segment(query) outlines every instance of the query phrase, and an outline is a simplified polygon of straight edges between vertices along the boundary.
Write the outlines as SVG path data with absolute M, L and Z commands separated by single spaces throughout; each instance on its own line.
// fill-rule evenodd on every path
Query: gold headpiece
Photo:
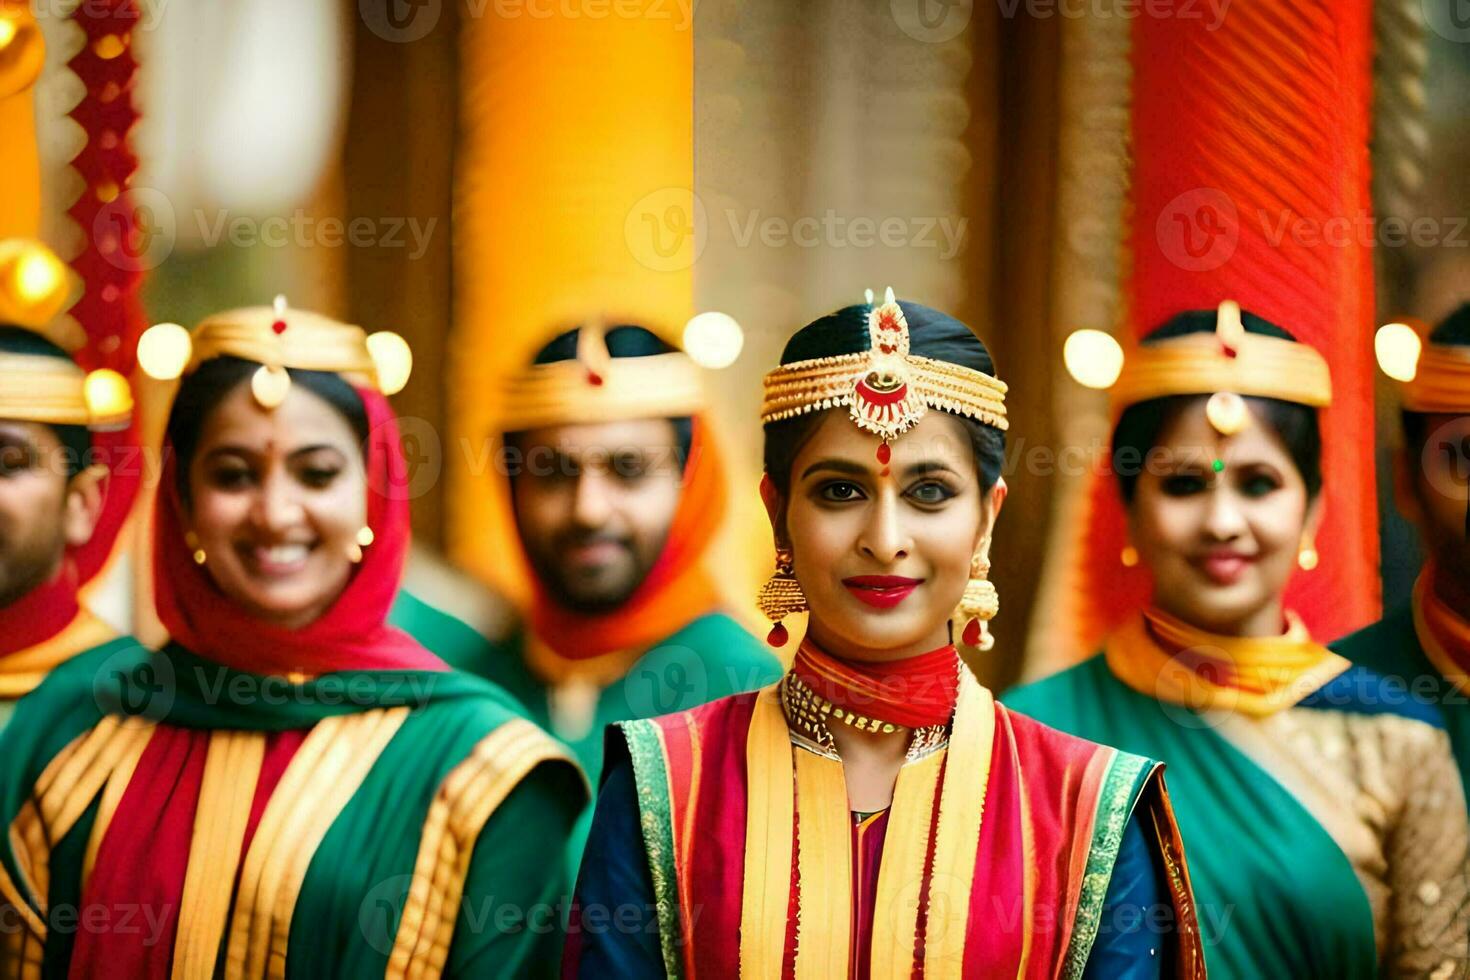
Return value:
M 148 376 L 168 381 L 195 370 L 203 361 L 222 356 L 233 356 L 262 364 L 252 378 L 252 391 L 259 405 L 272 409 L 284 401 L 290 385 L 289 368 L 336 373 L 350 381 L 392 395 L 405 386 L 412 368 L 411 353 L 404 339 L 387 330 L 368 335 L 361 329 L 315 313 L 288 308 L 284 296 L 278 296 L 272 306 L 243 308 L 217 314 L 201 321 L 191 333 L 177 324 L 157 324 L 143 334 L 138 347 L 139 364 Z
M 804 360 L 782 365 L 765 376 L 761 420 L 766 424 L 836 407 L 847 407 L 854 424 L 879 436 L 885 443 L 913 427 L 930 408 L 972 418 L 1002 430 L 1008 427 L 1004 402 L 1007 386 L 996 378 L 976 370 L 910 353 L 909 329 L 902 309 L 889 288 L 881 305 L 873 305 L 871 292 L 867 293 L 870 349 L 862 352 Z
M 576 359 L 529 365 L 507 383 L 502 402 L 504 407 L 497 420 L 500 430 L 510 432 L 549 426 L 649 418 L 690 416 L 707 407 L 701 371 L 686 353 L 677 351 L 655 355 L 613 358 L 607 350 L 604 322 L 595 318 L 578 329 Z
M 1129 406 L 1154 399 L 1178 395 L 1210 395 L 1206 417 L 1222 435 L 1231 435 L 1247 427 L 1251 419 L 1242 397 L 1267 397 L 1318 408 L 1330 406 L 1332 397 L 1330 373 L 1326 359 L 1309 344 L 1244 331 L 1239 304 L 1227 299 L 1218 307 L 1216 331 L 1212 334 L 1188 334 L 1156 344 L 1142 345 L 1124 357 L 1115 340 L 1097 331 L 1080 331 L 1069 338 L 1065 351 L 1068 368 L 1076 379 L 1090 387 L 1111 388 L 1112 407 L 1115 418 Z M 1088 367 L 1108 362 L 1115 366 L 1111 372 L 1091 372 Z
M 0 352 L 0 418 L 60 425 L 82 425 L 102 429 L 126 424 L 131 414 L 132 396 L 125 378 L 109 368 L 86 372 L 69 358 L 40 355 Z M 27 239 L 0 240 L 0 324 L 21 327 L 65 348 L 64 338 L 50 329 L 67 302 L 70 289 L 64 264 L 41 243 Z
M 1422 413 L 1470 414 L 1470 346 L 1425 343 L 1413 327 L 1404 323 L 1389 323 L 1380 328 L 1375 337 L 1375 350 L 1381 371 L 1402 384 L 1402 405 L 1405 410 Z

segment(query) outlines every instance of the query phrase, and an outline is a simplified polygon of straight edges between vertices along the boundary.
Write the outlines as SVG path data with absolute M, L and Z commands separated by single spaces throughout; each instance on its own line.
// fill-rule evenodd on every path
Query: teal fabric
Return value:
M 522 655 L 524 636 L 518 633 L 501 642 L 489 640 L 461 621 L 406 592 L 401 592 L 390 622 L 411 633 L 421 643 L 456 668 L 491 681 L 510 694 L 533 721 L 559 736 L 571 749 L 595 786 L 602 766 L 603 732 L 610 723 L 682 711 L 724 696 L 765 686 L 780 678 L 784 669 L 767 647 L 726 614 L 714 613 L 699 618 L 654 646 L 632 667 L 624 680 L 603 690 L 592 724 L 586 733 L 562 734 L 553 729 L 547 684 L 529 670 Z
M 1406 606 L 1391 613 L 1378 622 L 1332 644 L 1331 648 L 1341 655 L 1382 675 L 1387 682 L 1385 697 L 1403 700 L 1411 704 L 1437 706 L 1442 714 L 1450 743 L 1459 768 L 1463 784 L 1470 792 L 1470 698 L 1447 682 L 1425 654 L 1414 627 L 1411 608 Z
M 602 690 L 590 726 L 583 733 L 558 732 L 552 721 L 549 685 L 530 671 L 523 656 L 524 634 L 516 633 L 503 642 L 492 641 L 454 617 L 406 591 L 401 591 L 389 621 L 414 636 L 420 643 L 459 670 L 486 679 L 505 691 L 529 718 L 565 743 L 595 787 L 599 783 L 603 759 L 604 731 L 609 724 L 677 712 L 715 699 L 773 684 L 784 672 L 780 663 L 763 644 L 730 617 L 716 612 L 700 617 L 648 650 L 621 681 Z M 566 876 L 575 878 L 593 815 L 590 806 L 581 816 L 569 839 Z
M 1166 762 L 1168 787 L 1182 835 L 1196 899 L 1208 971 L 1211 978 L 1370 978 L 1378 975 L 1371 907 L 1350 863 L 1337 844 L 1283 786 L 1209 727 L 1208 721 L 1188 709 L 1143 696 L 1115 678 L 1099 655 L 1069 670 L 1005 694 L 1003 704 L 1063 731 Z
M 414 866 L 422 826 L 442 779 L 490 732 L 525 713 L 495 685 L 459 672 L 392 671 L 336 673 L 295 684 L 223 668 L 175 645 L 153 654 L 132 640 L 118 640 L 66 662 L 25 699 L 0 741 L 0 824 L 10 825 L 38 777 L 57 752 L 108 714 L 133 714 L 180 727 L 272 731 L 309 727 L 326 717 L 384 707 L 407 706 L 413 709 L 313 854 L 294 915 L 286 974 L 291 978 L 383 976 Z M 507 796 L 476 840 L 445 975 L 554 975 L 560 939 L 556 903 L 570 886 L 560 873 L 567 838 L 586 801 L 585 783 L 570 764 L 540 765 Z M 51 898 L 73 904 L 96 803 L 52 851 Z M 71 940 L 57 934 L 46 950 L 49 975 L 64 976 Z M 14 877 L 17 868 L 7 835 L 0 835 L 0 858 Z
M 388 624 L 408 633 L 448 664 L 472 674 L 488 676 L 482 668 L 486 657 L 492 661 L 506 648 L 489 640 L 478 630 L 406 589 L 401 588 L 390 611 Z

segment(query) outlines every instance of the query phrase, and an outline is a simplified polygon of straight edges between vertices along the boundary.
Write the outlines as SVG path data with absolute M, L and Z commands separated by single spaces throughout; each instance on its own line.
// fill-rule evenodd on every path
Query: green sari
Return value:
M 1165 761 L 1173 806 L 1189 857 L 1208 974 L 1218 978 L 1276 977 L 1371 978 L 1379 975 L 1371 907 L 1350 861 L 1327 831 L 1286 788 L 1191 709 L 1145 696 L 1115 678 L 1101 654 L 1073 668 L 1004 695 L 1006 706 L 1070 733 Z
M 26 928 L 0 937 L 3 975 L 66 976 L 77 951 L 76 910 L 86 910 L 89 881 L 105 873 L 111 822 L 152 739 L 203 737 L 210 747 L 191 840 L 129 839 L 130 849 L 189 847 L 189 872 L 171 929 L 178 937 L 148 969 L 166 971 L 170 960 L 206 974 L 310 978 L 395 976 L 422 969 L 432 976 L 554 975 L 565 881 L 552 869 L 586 797 L 586 785 L 563 750 L 533 727 L 505 692 L 463 673 L 420 670 L 342 671 L 296 682 L 232 670 L 173 645 L 153 654 L 130 640 L 118 640 L 69 661 L 23 702 L 0 740 L 0 820 L 10 832 L 0 836 L 0 906 L 11 905 Z M 242 821 L 253 795 L 230 796 L 229 783 L 253 779 L 251 767 L 220 767 L 210 783 L 216 751 L 246 750 L 276 733 L 305 730 L 304 740 L 286 765 L 246 850 L 233 860 L 227 843 L 205 846 L 217 828 Z

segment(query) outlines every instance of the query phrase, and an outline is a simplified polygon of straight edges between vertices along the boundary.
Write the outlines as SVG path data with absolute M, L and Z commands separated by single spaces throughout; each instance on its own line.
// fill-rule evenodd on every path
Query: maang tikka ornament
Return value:
M 794 558 L 790 548 L 778 547 L 776 555 L 776 570 L 759 592 L 757 600 L 759 609 L 774 623 L 767 637 L 768 644 L 779 649 L 789 641 L 789 633 L 783 622 L 788 615 L 808 610 L 807 600 L 794 573 Z
M 1007 386 L 996 378 L 976 370 L 910 353 L 909 325 L 891 287 L 886 290 L 883 303 L 874 305 L 871 291 L 867 292 L 869 350 L 787 363 L 766 374 L 761 417 L 763 425 L 837 407 L 848 407 L 852 421 L 860 428 L 879 436 L 878 462 L 886 466 L 891 456 L 889 442 L 917 424 L 930 409 L 945 411 L 1005 430 L 1008 426 L 1004 404 Z

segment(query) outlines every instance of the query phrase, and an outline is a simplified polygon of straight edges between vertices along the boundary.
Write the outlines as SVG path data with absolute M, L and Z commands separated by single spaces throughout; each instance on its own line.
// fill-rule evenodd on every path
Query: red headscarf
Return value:
M 166 442 L 165 461 L 155 512 L 154 585 L 158 616 L 174 640 L 194 653 L 237 670 L 266 675 L 306 674 L 311 676 L 342 670 L 447 669 L 446 665 L 407 634 L 385 623 L 400 586 L 410 538 L 406 465 L 401 452 L 396 421 L 387 400 L 376 391 L 359 388 L 370 430 L 366 452 L 368 495 L 367 520 L 375 536 L 341 595 L 321 618 L 298 630 L 283 629 L 254 618 L 221 592 L 205 568 L 196 564 L 186 543 L 176 480 L 177 455 Z
M 137 450 L 137 432 L 135 426 L 120 431 L 93 433 L 92 449 L 97 461 L 110 469 L 102 485 L 103 503 L 98 522 L 89 540 L 81 546 L 67 548 L 58 574 L 11 604 L 0 609 L 0 656 L 18 652 L 39 644 L 61 632 L 75 619 L 79 611 L 78 590 L 96 578 L 107 565 L 120 532 L 131 510 L 140 482 L 142 463 Z
M 598 615 L 589 615 L 558 605 L 532 575 L 534 592 L 529 623 L 536 636 L 560 657 L 581 660 L 616 651 L 646 649 L 719 605 L 718 589 L 700 563 L 723 518 L 726 492 L 723 470 L 703 420 L 694 417 L 684 486 L 664 549 L 648 575 L 629 600 L 617 609 Z

